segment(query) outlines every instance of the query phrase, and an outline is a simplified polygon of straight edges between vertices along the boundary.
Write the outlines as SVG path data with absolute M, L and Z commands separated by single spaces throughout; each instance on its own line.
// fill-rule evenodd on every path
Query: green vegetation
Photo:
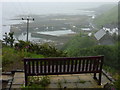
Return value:
M 118 19 L 118 6 L 116 6 L 111 9 L 107 11 L 95 18 L 94 23 L 97 24 L 98 27 L 101 27 L 107 25 L 105 24 L 113 25 L 117 25 Z
M 59 50 L 55 48 L 56 47 L 47 43 L 41 44 L 41 45 L 30 43 L 32 42 L 28 42 L 22 41 L 20 39 L 19 43 L 16 43 L 15 45 L 15 49 L 19 51 L 25 51 L 37 54 L 45 55 L 43 56 L 48 57 L 65 57 L 66 56 L 66 52 L 65 54 L 64 52 Z
M 118 90 L 120 89 L 120 77 L 119 75 L 118 80 L 116 80 L 116 82 L 114 84 L 117 89 Z
M 2 53 L 2 61 L 3 69 L 1 70 L 6 71 L 10 71 L 14 69 L 23 69 L 23 61 L 21 61 L 25 58 L 36 58 L 51 57 L 59 57 L 66 56 L 66 52 L 65 54 L 64 52 L 57 49 L 53 46 L 46 43 L 41 45 L 35 44 L 33 44 L 29 42 L 19 41 L 19 43 L 16 43 L 14 47 L 11 47 L 3 44 Z
M 37 54 L 24 51 L 16 51 L 15 49 L 8 46 L 3 46 L 2 51 L 2 70 L 5 71 L 10 71 L 14 69 L 23 69 L 23 60 L 22 62 L 23 58 L 27 57 L 32 58 L 42 58 L 45 56 L 38 54 L 40 55 Z
M 42 87 L 46 87 L 49 83 L 50 85 L 50 78 L 47 76 L 40 76 L 42 77 L 36 76 L 38 77 L 29 77 L 29 81 L 28 86 L 35 86 L 33 85 L 40 87 L 41 86 Z
M 11 47 L 13 47 L 13 44 L 15 40 L 13 37 L 14 32 L 10 32 L 9 34 L 5 33 L 4 37 L 6 37 L 2 39 L 5 41 L 6 45 L 9 44 L 10 44 Z
M 62 88 L 62 84 L 61 86 L 62 83 L 59 79 L 58 80 L 57 84 L 59 88 Z
M 109 73 L 113 78 L 117 80 L 119 76 L 118 71 L 120 71 L 115 69 L 115 68 L 108 66 L 104 65 L 103 68 L 106 72 L 110 72 Z
M 65 45 L 64 44 L 63 51 L 64 49 L 66 53 L 67 51 L 68 56 L 73 57 L 81 56 L 80 53 L 81 55 L 80 50 L 82 49 L 91 47 L 96 45 L 96 41 L 93 39 L 87 36 L 81 37 L 81 35 L 77 35 L 79 36 L 76 36 L 72 39 Z M 86 55 L 87 55 L 87 54 L 86 53 Z
M 31 88 L 30 89 L 32 88 L 37 89 L 35 88 L 44 89 L 49 83 L 50 85 L 50 78 L 47 76 L 42 76 L 38 77 L 40 76 L 35 77 L 37 76 L 33 77 L 34 76 L 30 77 L 29 78 L 28 86 L 24 86 L 20 87 L 23 89 L 27 89 Z
M 67 81 L 68 80 L 64 79 L 64 83 L 67 83 Z
M 83 80 L 79 80 L 78 82 L 83 84 L 87 82 Z
M 105 57 L 104 64 L 114 68 L 119 69 L 120 65 L 118 62 L 118 57 L 119 59 L 118 55 L 119 57 L 120 53 L 118 49 L 118 46 L 120 46 L 120 43 L 118 43 L 112 46 L 98 45 L 100 46 L 96 45 L 96 46 L 92 43 L 90 43 L 89 45 L 90 39 L 89 42 L 86 42 L 86 40 L 84 41 L 83 39 L 83 42 L 79 42 L 79 39 L 77 43 L 77 39 L 75 43 L 73 39 L 72 46 L 70 43 L 69 45 L 65 50 L 68 54 L 68 56 L 73 57 L 88 56 L 89 56 L 104 55 Z M 87 46 L 89 47 L 85 47 L 85 45 Z M 83 47 L 80 46 L 83 45 Z
M 67 54 L 69 57 L 75 57 L 86 56 L 90 56 L 103 55 L 105 56 L 104 65 L 106 65 L 116 69 L 119 70 L 120 65 L 119 62 L 118 58 L 120 58 L 119 55 L 120 57 L 120 52 L 118 48 L 119 46 L 120 48 L 120 42 L 117 42 L 116 44 L 108 46 L 106 45 L 97 45 L 96 39 L 95 41 L 94 38 L 90 37 L 83 35 L 85 36 L 81 35 L 83 36 L 79 35 L 78 35 L 76 36 L 72 39 L 66 44 L 64 45 L 63 49 Z

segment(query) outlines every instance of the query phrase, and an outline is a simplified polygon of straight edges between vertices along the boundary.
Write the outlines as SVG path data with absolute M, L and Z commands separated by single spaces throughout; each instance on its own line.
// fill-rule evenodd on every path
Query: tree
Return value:
M 10 44 L 11 47 L 13 47 L 13 42 L 14 44 L 15 39 L 13 38 L 14 32 L 10 32 L 12 33 L 9 33 L 9 36 L 8 40 Z
M 8 38 L 8 36 L 6 32 L 5 33 L 4 37 L 6 37 L 2 39 L 4 40 L 6 45 L 9 43 Z
M 14 32 L 10 32 L 9 34 L 5 33 L 4 37 L 6 37 L 2 39 L 5 41 L 6 45 L 10 44 L 11 47 L 13 47 L 13 42 L 14 44 L 15 39 L 13 38 Z

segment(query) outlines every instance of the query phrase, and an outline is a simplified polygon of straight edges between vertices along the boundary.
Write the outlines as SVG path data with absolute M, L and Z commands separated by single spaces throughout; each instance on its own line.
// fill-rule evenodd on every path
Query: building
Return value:
M 107 32 L 102 29 L 100 30 L 94 34 L 95 38 L 98 42 L 99 45 L 113 45 L 114 44 L 114 40 L 113 40 L 111 35 Z

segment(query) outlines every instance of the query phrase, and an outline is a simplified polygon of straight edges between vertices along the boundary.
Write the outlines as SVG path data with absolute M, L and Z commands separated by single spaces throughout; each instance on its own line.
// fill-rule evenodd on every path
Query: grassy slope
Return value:
M 63 50 L 65 50 L 68 54 L 68 56 L 72 57 L 79 56 L 79 50 L 83 48 L 86 48 L 91 47 L 95 45 L 96 45 L 96 41 L 91 38 L 87 36 L 82 37 L 79 35 L 76 36 L 72 39 L 65 45 L 64 44 Z
M 2 48 L 2 65 L 3 71 L 9 71 L 18 69 L 22 69 L 23 67 L 23 60 L 22 62 L 23 58 L 27 57 L 28 58 L 41 58 L 45 57 L 42 55 L 38 55 L 36 54 L 23 51 L 17 51 L 13 49 L 15 48 L 11 48 L 6 46 Z
M 101 26 L 105 26 L 107 24 L 113 24 L 117 23 L 118 19 L 118 6 L 116 6 L 114 7 L 108 11 L 102 14 L 97 17 L 96 18 L 94 21 L 94 23 L 98 24 L 96 25 L 100 27 Z

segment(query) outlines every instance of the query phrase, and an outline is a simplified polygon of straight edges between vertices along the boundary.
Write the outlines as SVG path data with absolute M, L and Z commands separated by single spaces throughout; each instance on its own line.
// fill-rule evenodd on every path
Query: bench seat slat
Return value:
M 50 73 L 50 61 L 48 61 L 48 73 Z
M 89 60 L 86 60 L 86 67 L 85 71 L 88 71 Z
M 82 71 L 84 71 L 85 61 L 86 60 L 82 60 Z
M 29 60 L 28 63 L 28 73 L 31 73 L 31 68 Z
M 93 60 L 90 59 L 89 71 L 93 70 L 92 69 L 92 64 Z
M 35 73 L 35 69 L 34 66 L 35 66 L 34 63 L 36 62 L 32 61 L 32 73 Z
M 69 69 L 70 65 L 70 61 L 71 60 L 67 61 L 67 72 L 69 72 L 69 71 L 70 67 Z
M 75 70 L 73 71 L 77 72 L 77 61 L 79 60 L 75 60 Z
M 81 60 L 79 60 L 78 71 L 81 71 Z
M 40 73 L 43 73 L 42 69 L 43 71 L 42 66 L 42 61 L 40 61 Z
M 36 73 L 39 73 L 38 70 L 39 72 L 39 68 L 38 63 L 40 62 L 36 61 Z
M 54 60 L 52 63 L 52 72 L 54 72 Z
M 44 70 L 43 68 L 45 74 L 46 72 L 46 62 L 44 62 Z
M 66 68 L 66 61 L 64 61 L 63 64 L 63 71 L 65 74 L 66 70 L 65 72 Z
M 73 72 L 73 59 L 71 62 L 71 71 L 69 72 Z

